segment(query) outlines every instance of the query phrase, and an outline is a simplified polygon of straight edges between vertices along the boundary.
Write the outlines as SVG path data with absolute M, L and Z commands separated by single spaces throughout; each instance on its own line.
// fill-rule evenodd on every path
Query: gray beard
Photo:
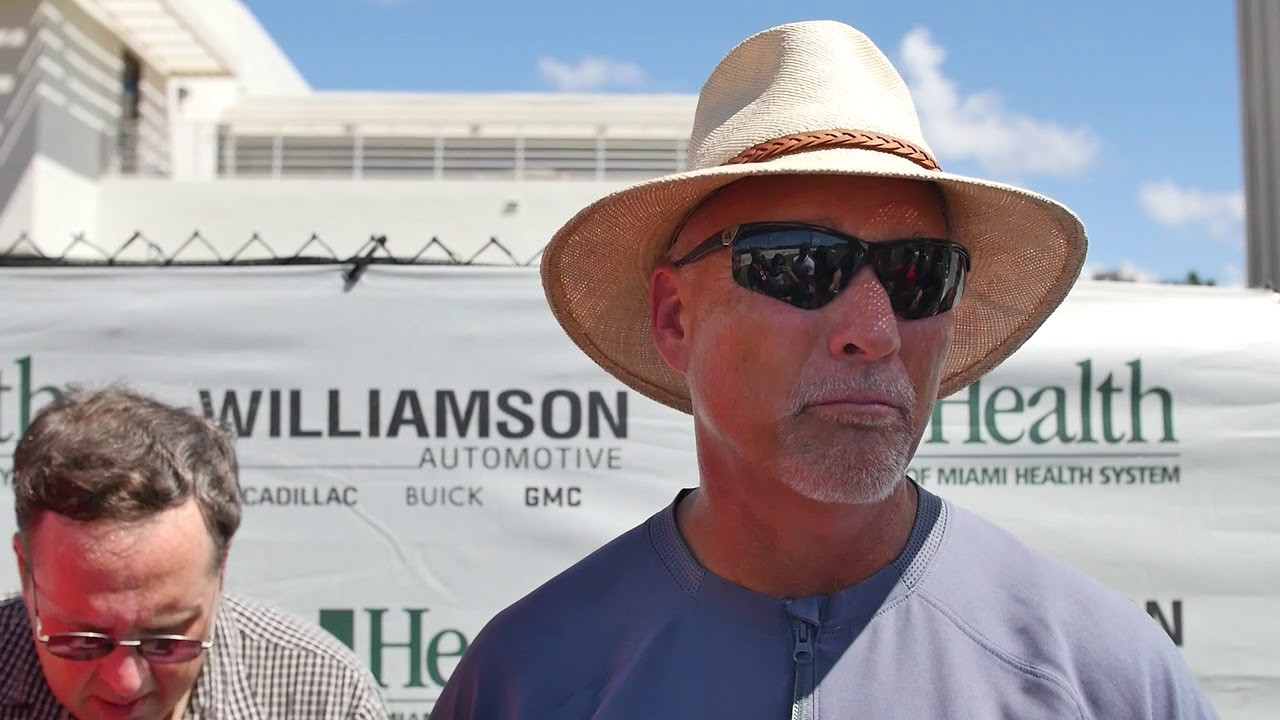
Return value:
M 778 469 L 780 481 L 801 496 L 817 502 L 835 504 L 873 504 L 887 499 L 904 479 L 912 455 L 909 431 L 905 428 L 858 428 L 836 425 L 825 438 L 815 439 L 811 433 L 799 432 L 788 433 L 782 438 L 783 458 Z
M 889 422 L 834 422 L 807 415 L 804 408 L 813 400 L 846 392 L 874 391 L 897 400 L 904 409 L 914 407 L 917 393 L 905 375 L 885 365 L 869 366 L 857 376 L 831 376 L 798 382 L 789 404 L 791 414 L 784 422 L 779 439 L 783 459 L 777 469 L 782 482 L 802 496 L 822 503 L 873 504 L 888 498 L 904 479 L 917 439 L 906 414 Z

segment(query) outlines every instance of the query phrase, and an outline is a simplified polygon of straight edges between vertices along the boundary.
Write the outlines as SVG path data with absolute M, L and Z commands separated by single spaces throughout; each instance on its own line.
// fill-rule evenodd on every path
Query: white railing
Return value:
M 276 178 L 293 177 L 366 179 L 422 177 L 441 179 L 567 179 L 590 180 L 638 179 L 680 171 L 685 168 L 685 139 L 621 138 L 549 138 L 527 137 L 493 138 L 338 135 L 334 136 L 245 135 L 221 131 L 218 137 L 218 176 L 225 178 Z

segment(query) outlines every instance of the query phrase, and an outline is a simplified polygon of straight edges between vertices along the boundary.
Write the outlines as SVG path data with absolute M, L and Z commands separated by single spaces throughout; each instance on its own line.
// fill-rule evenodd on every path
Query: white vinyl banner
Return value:
M 127 268 L 10 269 L 0 272 L 0 451 L 7 458 L 30 417 L 67 383 L 98 385 L 119 381 L 223 420 L 236 429 L 247 509 L 230 560 L 230 589 L 274 603 L 322 626 L 355 649 L 385 687 L 394 718 L 424 718 L 467 644 L 494 613 L 662 507 L 697 478 L 690 419 L 625 388 L 577 352 L 546 309 L 535 269 L 374 266 L 347 289 L 341 267 Z M 1138 604 L 1172 636 L 1225 719 L 1280 718 L 1280 301 L 1261 291 L 1082 282 L 1059 312 L 1009 361 L 975 385 L 939 403 L 910 472 L 924 487 L 988 518 L 1088 573 Z M 0 534 L 13 533 L 12 495 L 0 492 Z M 14 562 L 0 562 L 0 592 L 19 587 Z

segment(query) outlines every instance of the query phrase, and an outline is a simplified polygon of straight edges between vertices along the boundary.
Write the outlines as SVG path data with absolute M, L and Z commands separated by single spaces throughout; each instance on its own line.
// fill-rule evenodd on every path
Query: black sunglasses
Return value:
M 135 648 L 139 655 L 150 662 L 165 664 L 174 664 L 192 661 L 214 645 L 213 641 L 179 635 L 159 635 L 127 640 L 116 640 L 107 635 L 93 632 L 65 632 L 48 635 L 44 633 L 36 601 L 38 591 L 31 575 L 32 597 L 37 639 L 45 645 L 50 654 L 63 659 L 81 662 L 96 661 L 107 657 L 117 646 Z
M 872 243 L 831 229 L 802 223 L 750 223 L 720 231 L 673 264 L 677 267 L 688 265 L 726 246 L 733 251 L 732 275 L 737 285 L 807 310 L 824 307 L 846 288 L 862 268 L 870 266 L 886 291 L 896 315 L 905 320 L 926 318 L 950 311 L 961 298 L 971 260 L 965 248 L 946 240 L 918 238 Z

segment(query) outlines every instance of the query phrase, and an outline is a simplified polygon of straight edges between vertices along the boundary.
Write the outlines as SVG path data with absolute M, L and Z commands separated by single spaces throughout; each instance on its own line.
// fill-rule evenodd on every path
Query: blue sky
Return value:
M 927 137 L 945 169 L 1017 183 L 1059 199 L 1081 215 L 1090 234 L 1089 268 L 1125 268 L 1153 280 L 1180 277 L 1192 268 L 1222 283 L 1241 283 L 1244 261 L 1242 138 L 1235 4 L 1232 0 L 1076 0 L 1068 3 L 1013 0 L 778 1 L 724 0 L 619 2 L 404 0 L 244 0 L 316 90 L 475 91 L 572 91 L 694 93 L 722 56 L 743 38 L 770 26 L 797 20 L 835 18 L 866 32 L 890 57 L 911 86 Z

